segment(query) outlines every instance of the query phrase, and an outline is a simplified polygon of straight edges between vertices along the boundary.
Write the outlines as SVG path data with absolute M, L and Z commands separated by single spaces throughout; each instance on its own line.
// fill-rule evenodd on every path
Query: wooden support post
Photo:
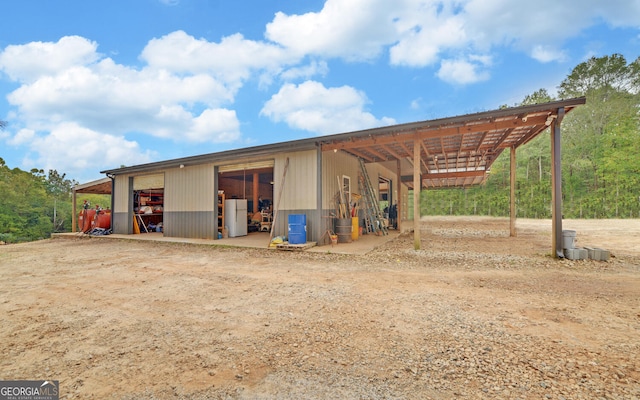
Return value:
M 254 214 L 257 212 L 262 211 L 259 209 L 258 198 L 260 196 L 259 189 L 259 174 L 257 173 L 253 173 L 252 197 L 253 205 L 253 210 L 252 210 Z
M 414 207 L 413 205 L 414 223 L 414 250 L 420 250 L 420 204 L 421 182 L 421 161 L 420 154 L 421 150 L 420 145 L 420 139 L 415 136 L 413 146 L 414 153 L 413 162 L 413 190 L 414 194 L 413 199 Z
M 510 157 L 510 237 L 516 237 L 516 200 L 515 202 L 516 194 L 516 148 L 511 146 Z
M 562 243 L 562 181 L 561 158 L 561 123 L 565 113 L 564 108 L 559 108 L 557 112 L 557 116 L 553 121 L 551 125 L 551 140 L 552 162 L 552 253 L 555 258 L 564 258 Z

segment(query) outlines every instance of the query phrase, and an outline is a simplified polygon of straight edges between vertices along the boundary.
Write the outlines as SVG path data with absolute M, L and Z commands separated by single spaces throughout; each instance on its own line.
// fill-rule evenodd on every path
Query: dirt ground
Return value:
M 564 228 L 577 230 L 578 245 L 606 248 L 613 256 L 608 262 L 556 260 L 551 258 L 551 221 L 518 220 L 518 237 L 509 238 L 506 218 L 425 218 L 421 231 L 421 250 L 413 251 L 413 234 L 403 235 L 361 256 L 323 252 L 301 252 L 97 238 L 59 238 L 24 244 L 0 246 L 0 379 L 59 379 L 61 398 L 96 399 L 298 399 L 302 398 L 393 399 L 639 399 L 640 389 L 640 220 L 564 221 Z

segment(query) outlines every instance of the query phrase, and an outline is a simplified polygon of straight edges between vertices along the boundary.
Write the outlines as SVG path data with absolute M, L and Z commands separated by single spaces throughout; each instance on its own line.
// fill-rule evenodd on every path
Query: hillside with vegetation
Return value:
M 65 174 L 60 175 L 57 171 L 51 169 L 47 175 L 41 170 L 22 171 L 18 168 L 10 169 L 2 158 L 0 160 L 0 241 L 10 243 L 35 240 L 49 237 L 52 232 L 71 231 L 71 196 L 72 188 L 77 182 L 67 179 Z
M 640 218 L 640 57 L 629 64 L 622 55 L 614 55 L 591 59 L 578 65 L 559 85 L 558 99 L 586 96 L 587 103 L 568 114 L 562 124 L 563 212 L 565 218 Z M 28 172 L 7 166 L 0 157 L 0 241 L 10 243 L 35 240 L 49 237 L 52 232 L 71 232 L 72 187 L 78 183 L 53 170 L 47 172 L 35 169 Z M 426 215 L 482 215 L 507 216 L 509 212 L 509 153 L 505 151 L 493 164 L 490 176 L 485 185 L 473 188 L 423 191 L 421 199 L 421 214 Z M 529 218 L 551 218 L 551 167 L 550 134 L 544 133 L 517 151 L 517 216 Z M 542 89 L 526 97 L 518 106 L 557 100 Z M 97 195 L 82 195 L 92 203 L 108 204 L 109 200 Z M 0 121 L 0 130 L 6 127 L 6 121 Z

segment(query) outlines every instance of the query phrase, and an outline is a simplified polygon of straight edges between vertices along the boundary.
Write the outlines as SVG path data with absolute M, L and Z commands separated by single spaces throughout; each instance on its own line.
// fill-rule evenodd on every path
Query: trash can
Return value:
M 338 237 L 338 243 L 352 243 L 352 218 L 337 218 L 335 221 L 335 232 Z

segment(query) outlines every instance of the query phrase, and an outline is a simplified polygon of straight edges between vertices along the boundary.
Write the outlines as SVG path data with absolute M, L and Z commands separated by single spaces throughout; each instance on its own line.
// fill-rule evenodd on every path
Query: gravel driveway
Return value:
M 607 247 L 614 255 L 609 262 L 555 260 L 550 257 L 550 226 L 547 221 L 519 221 L 517 238 L 508 237 L 508 220 L 488 218 L 428 218 L 423 223 L 421 251 L 413 251 L 413 235 L 403 235 L 364 255 L 349 255 L 326 252 L 294 252 L 124 240 L 64 238 L 0 247 L 0 379 L 59 379 L 61 398 L 96 399 L 323 399 L 330 398 L 359 399 L 640 399 L 640 242 L 639 221 L 572 221 L 578 232 L 578 243 Z

